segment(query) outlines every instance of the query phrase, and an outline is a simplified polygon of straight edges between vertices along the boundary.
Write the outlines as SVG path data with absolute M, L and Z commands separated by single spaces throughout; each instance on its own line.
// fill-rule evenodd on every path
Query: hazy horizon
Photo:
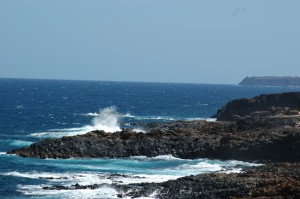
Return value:
M 186 2 L 176 0 L 156 1 L 142 1 L 136 0 L 118 1 L 114 0 L 106 1 L 91 0 L 87 1 L 78 0 L 68 1 L 55 0 L 49 1 L 27 0 L 1 0 L 0 5 L 0 77 L 5 78 L 80 80 L 113 81 L 185 83 L 222 84 L 237 84 L 247 76 L 300 76 L 300 1 L 267 0 L 261 1 L 231 0 L 224 2 L 201 0 L 193 0 Z

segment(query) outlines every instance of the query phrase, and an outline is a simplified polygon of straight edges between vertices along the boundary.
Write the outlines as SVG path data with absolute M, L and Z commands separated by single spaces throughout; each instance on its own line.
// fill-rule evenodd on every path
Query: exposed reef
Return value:
M 254 86 L 252 85 L 261 86 L 291 86 L 300 87 L 300 77 L 296 77 L 288 76 L 284 77 L 270 76 L 265 76 L 261 77 L 247 77 L 242 80 L 239 84 L 240 85 L 247 85 Z

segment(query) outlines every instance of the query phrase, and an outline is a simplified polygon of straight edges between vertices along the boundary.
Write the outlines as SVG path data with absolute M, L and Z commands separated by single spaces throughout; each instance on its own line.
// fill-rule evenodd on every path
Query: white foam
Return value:
M 141 117 L 137 117 L 136 119 L 141 120 L 167 120 L 173 121 L 177 120 L 173 117 L 161 116 L 139 116 Z
M 214 118 L 203 118 L 197 117 L 195 118 L 185 118 L 184 120 L 190 121 L 201 120 L 207 121 L 210 122 L 214 122 L 218 119 Z
M 57 138 L 65 136 L 72 136 L 77 135 L 84 134 L 90 131 L 94 130 L 94 128 L 90 126 L 83 126 L 85 127 L 78 128 L 74 128 L 58 129 L 54 129 L 47 132 L 43 132 L 31 133 L 30 136 L 35 137 L 41 138 L 45 138 L 50 137 Z
M 197 164 L 184 164 L 176 168 L 176 169 L 180 171 L 184 171 L 188 173 L 194 173 L 195 171 L 199 171 L 200 173 L 209 172 L 213 172 L 222 170 L 222 166 L 218 164 L 212 164 L 204 162 L 201 162 Z
M 46 184 L 36 186 L 34 185 L 19 186 L 19 191 L 26 195 L 49 195 L 55 197 L 58 195 L 64 198 L 80 197 L 87 198 L 115 198 L 118 192 L 110 187 L 111 184 L 153 183 L 151 182 L 158 183 L 175 179 L 189 175 L 195 175 L 210 172 L 237 173 L 243 172 L 239 165 L 255 166 L 261 164 L 250 163 L 238 161 L 226 161 L 202 159 L 192 160 L 187 160 L 173 157 L 172 155 L 163 155 L 150 158 L 143 156 L 135 156 L 128 159 L 95 159 L 91 160 L 87 159 L 63 160 L 51 160 L 44 162 L 43 160 L 43 165 L 49 165 L 57 167 L 62 167 L 68 171 L 68 167 L 82 170 L 79 172 L 72 172 L 56 173 L 32 171 L 33 172 L 13 172 L 3 173 L 0 175 L 12 176 L 35 179 L 44 179 Z M 93 184 L 104 185 L 101 188 L 93 190 L 89 189 L 81 190 L 43 190 L 42 187 L 52 186 L 54 181 L 56 185 L 70 186 L 77 183 L 81 185 L 95 185 Z M 155 198 L 156 193 L 155 192 L 149 197 Z M 114 170 L 114 174 L 110 173 Z M 83 171 L 87 169 L 89 171 Z
M 60 183 L 59 185 L 67 186 L 71 186 L 77 183 L 81 185 L 86 185 L 103 184 L 103 186 L 97 189 L 91 190 L 92 189 L 60 190 L 44 190 L 43 187 L 51 186 L 51 184 L 31 185 L 18 185 L 18 190 L 25 195 L 39 196 L 46 195 L 52 197 L 58 195 L 62 198 L 117 198 L 118 192 L 114 189 L 109 186 L 109 184 L 125 184 L 136 183 L 159 182 L 166 181 L 172 179 L 176 179 L 176 177 L 169 175 L 131 175 L 131 176 L 102 174 L 94 173 L 65 173 L 61 174 L 55 173 L 46 173 L 29 172 L 25 173 L 15 172 L 10 172 L 2 175 L 6 175 L 36 179 L 44 178 L 46 180 L 51 181 L 55 181 Z M 147 198 L 153 198 L 156 193 L 154 191 L 153 196 Z M 63 179 L 65 177 L 68 179 Z
M 161 155 L 153 157 L 141 156 L 131 156 L 130 159 L 145 160 L 182 160 L 184 159 L 177 158 L 171 155 Z
M 220 173 L 224 173 L 228 174 L 233 173 L 241 173 L 242 172 L 242 168 L 234 168 L 232 169 L 227 170 L 223 171 L 220 171 Z
M 0 155 L 7 155 L 7 153 L 5 152 L 0 152 Z
M 199 120 L 203 120 L 207 121 L 212 122 L 216 121 L 216 118 L 211 118 L 193 117 L 183 118 L 179 117 L 179 118 L 167 116 L 134 116 L 130 115 L 130 117 L 132 117 L 136 119 L 137 120 L 155 120 L 174 121 L 179 120 L 190 121 Z
M 163 175 L 135 175 L 129 176 L 117 175 L 99 174 L 95 173 L 91 174 L 78 174 L 73 176 L 69 174 L 63 174 L 59 175 L 54 173 L 41 173 L 37 175 L 39 173 L 24 173 L 12 172 L 7 174 L 20 177 L 39 178 L 51 177 L 56 178 L 63 177 L 67 176 L 70 182 L 62 180 L 59 185 L 67 186 L 71 186 L 77 183 L 81 185 L 86 185 L 103 184 L 101 188 L 93 189 L 57 190 L 44 190 L 43 187 L 48 187 L 53 184 L 29 185 L 18 185 L 18 191 L 25 195 L 40 196 L 49 196 L 49 198 L 55 197 L 60 198 L 111 198 L 109 199 L 117 198 L 118 192 L 108 184 L 123 184 L 138 183 L 157 182 L 161 182 L 177 178 L 178 177 Z M 154 192 L 148 197 L 141 197 L 144 198 L 155 198 L 156 192 Z M 48 181 L 55 181 L 55 179 L 52 179 Z
M 34 142 L 19 140 L 11 140 L 10 145 L 17 146 L 28 146 L 32 144 Z
M 124 117 L 134 118 L 137 117 L 128 113 L 123 116 Z
M 25 195 L 40 196 L 48 196 L 50 198 L 54 198 L 52 197 L 59 198 L 69 199 L 78 198 L 108 198 L 113 199 L 118 198 L 117 196 L 118 192 L 114 189 L 108 186 L 104 186 L 98 189 L 93 189 L 95 190 L 89 189 L 85 189 L 65 190 L 44 190 L 43 187 L 47 187 L 49 185 L 18 185 L 18 187 L 19 191 Z
M 139 132 L 146 133 L 148 132 L 144 129 L 140 127 L 136 127 L 138 128 L 133 128 L 134 133 L 135 132 Z
M 64 178 L 66 178 L 75 177 L 69 174 L 64 174 L 54 173 L 44 172 L 38 173 L 40 172 L 22 172 L 24 173 L 14 171 L 14 172 L 3 173 L 0 175 L 9 176 L 20 177 L 34 179 L 38 179 L 43 178 L 45 179 L 50 178 L 54 178 L 51 180 L 58 181 L 59 181 L 63 179 Z
M 132 175 L 139 178 L 129 178 L 121 184 L 125 184 L 140 183 L 157 183 L 164 182 L 170 180 L 174 180 L 180 177 L 184 177 L 184 175 L 152 175 L 145 174 L 141 174 L 137 175 Z
M 87 114 L 83 114 L 81 115 L 88 116 L 94 116 L 92 117 L 97 116 L 100 114 L 96 113 L 85 113 Z
M 235 160 L 228 160 L 230 161 L 226 161 L 229 165 L 238 166 L 236 165 L 251 166 L 251 167 L 254 166 L 262 166 L 263 164 L 258 163 L 254 163 L 246 162 Z

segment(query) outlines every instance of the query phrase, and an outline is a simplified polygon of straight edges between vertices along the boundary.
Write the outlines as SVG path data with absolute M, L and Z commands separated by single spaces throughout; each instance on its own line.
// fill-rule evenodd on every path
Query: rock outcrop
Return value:
M 263 111 L 271 115 L 277 115 L 282 114 L 289 115 L 298 114 L 298 109 L 300 112 L 300 92 L 286 92 L 288 93 L 270 94 L 266 95 L 266 94 L 262 95 L 249 99 L 241 99 L 233 100 L 229 102 L 222 108 L 218 110 L 216 114 L 211 117 L 216 118 L 219 121 L 233 121 L 240 117 L 250 116 L 254 113 L 258 111 Z
M 150 157 L 168 154 L 184 159 L 205 158 L 247 160 L 284 161 L 296 162 L 300 160 L 300 116 L 298 117 L 292 117 L 289 121 L 293 126 L 278 127 L 276 120 L 267 122 L 260 123 L 245 119 L 232 122 L 180 121 L 167 124 L 163 124 L 153 129 L 147 133 L 137 133 L 127 129 L 114 133 L 107 133 L 103 131 L 95 131 L 82 135 L 52 139 L 47 139 L 23 148 L 13 150 L 9 152 L 23 157 L 46 158 L 57 158 L 88 157 L 92 158 L 101 157 L 108 157 L 113 158 L 135 156 L 141 155 Z

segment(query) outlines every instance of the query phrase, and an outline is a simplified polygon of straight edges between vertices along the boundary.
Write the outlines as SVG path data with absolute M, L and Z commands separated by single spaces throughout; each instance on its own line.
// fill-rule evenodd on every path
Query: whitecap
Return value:
M 43 172 L 22 172 L 24 173 L 20 172 L 14 171 L 13 172 L 1 173 L 1 175 L 6 176 L 10 176 L 26 178 L 35 179 L 39 179 L 41 178 L 46 179 L 59 180 L 67 178 L 69 178 L 72 176 L 69 174 L 61 174 L 57 173 Z
M 201 173 L 211 172 L 220 171 L 222 170 L 222 165 L 218 164 L 213 164 L 205 162 L 201 162 L 197 164 L 185 164 L 181 165 L 175 169 L 181 171 L 183 170 L 187 173 L 194 173 L 195 171 L 199 171 Z
M 211 122 L 216 122 L 217 120 L 217 118 L 207 118 L 204 120 Z
M 98 189 L 85 189 L 65 190 L 44 190 L 43 187 L 46 187 L 50 185 L 42 184 L 44 185 L 19 185 L 17 186 L 20 192 L 24 194 L 24 195 L 39 196 L 48 196 L 45 198 L 54 198 L 52 197 L 59 198 L 69 199 L 78 198 L 108 198 L 113 199 L 118 198 L 117 196 L 118 192 L 114 189 L 106 185 Z
M 28 146 L 32 144 L 33 142 L 21 140 L 11 140 L 11 142 L 9 144 L 13 146 L 20 146 L 18 147 L 24 146 Z
M 202 120 L 210 122 L 214 122 L 218 119 L 214 118 L 206 118 L 197 117 L 193 118 L 186 118 L 183 120 L 189 121 Z
M 134 133 L 135 132 L 139 132 L 146 133 L 148 132 L 144 129 L 140 127 L 135 127 L 137 128 L 133 128 Z
M 183 159 L 182 159 L 175 157 L 171 155 L 160 155 L 158 156 L 153 157 L 141 156 L 131 156 L 130 159 L 143 160 L 148 160 L 146 161 L 153 160 L 167 160 L 165 161 L 170 160 L 185 160 Z
M 29 136 L 41 138 L 46 138 L 50 137 L 55 138 L 59 138 L 65 136 L 70 136 L 81 135 L 91 131 L 96 130 L 93 126 L 82 126 L 84 127 L 76 128 L 71 128 L 57 129 L 53 129 L 46 132 L 43 132 L 31 133 Z
M 96 116 L 100 115 L 99 114 L 95 112 L 96 113 L 86 113 L 81 115 L 88 116 L 94 116 L 92 117 Z
M 173 117 L 163 116 L 136 116 L 136 119 L 139 120 L 166 120 L 173 121 L 177 120 L 177 119 Z
M 220 173 L 224 173 L 228 174 L 233 173 L 241 173 L 242 172 L 242 168 L 233 168 L 231 169 L 220 171 Z
M 125 117 L 134 118 L 137 117 L 128 113 L 122 116 Z
M 255 166 L 261 166 L 264 164 L 256 163 L 246 162 L 235 160 L 227 160 L 229 161 L 224 161 L 231 165 L 238 166 L 236 165 L 250 166 L 250 167 Z

